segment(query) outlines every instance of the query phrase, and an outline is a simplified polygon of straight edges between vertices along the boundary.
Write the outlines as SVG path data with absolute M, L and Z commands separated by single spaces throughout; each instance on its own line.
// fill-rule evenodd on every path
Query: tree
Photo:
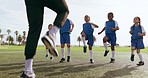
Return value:
M 15 33 L 16 37 L 16 42 L 18 42 L 18 31 L 13 32 Z
M 9 35 L 11 32 L 11 30 L 9 29 L 7 30 L 8 36 L 7 38 L 11 38 L 9 36 Z M 8 46 L 10 42 L 11 41 L 8 41 Z M 9 40 L 11 39 L 7 39 Z
M 26 31 L 23 31 L 22 42 L 22 44 L 25 44 L 26 36 Z
M 0 34 L 2 32 L 1 28 L 0 30 Z
M 22 38 L 20 34 L 18 37 L 19 46 L 22 40 Z
M 12 36 L 8 36 L 6 40 L 7 42 L 8 40 L 8 44 L 13 44 L 14 38 Z
M 78 36 L 77 40 L 79 43 L 79 48 L 80 46 L 80 41 L 82 40 L 80 36 Z

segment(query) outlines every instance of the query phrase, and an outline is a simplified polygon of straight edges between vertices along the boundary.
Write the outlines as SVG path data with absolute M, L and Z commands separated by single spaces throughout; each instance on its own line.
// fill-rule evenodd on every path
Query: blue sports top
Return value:
M 84 34 L 88 35 L 92 35 L 94 31 L 93 27 L 92 29 L 92 24 L 90 23 L 84 23 L 83 26 L 83 30 Z
M 105 26 L 105 34 L 108 35 L 116 35 L 116 33 L 114 32 L 117 32 L 110 29 L 112 28 L 116 28 L 118 25 L 116 21 L 112 20 L 113 21 L 106 21 Z

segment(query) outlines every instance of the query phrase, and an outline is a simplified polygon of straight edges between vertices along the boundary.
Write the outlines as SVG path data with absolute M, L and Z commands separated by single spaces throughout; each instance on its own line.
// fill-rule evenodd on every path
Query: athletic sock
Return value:
M 67 48 L 68 56 L 70 56 L 70 48 Z
M 49 49 L 46 49 L 46 55 L 49 55 Z
M 116 58 L 115 57 L 115 51 L 112 51 L 112 59 Z
M 83 45 L 86 47 L 85 37 L 82 37 Z
M 108 51 L 108 48 L 107 43 L 104 43 L 105 50 Z
M 131 53 L 131 55 L 134 55 L 134 50 L 132 50 Z
M 25 72 L 32 73 L 33 73 L 33 67 L 32 69 L 33 63 L 33 59 L 27 59 L 25 62 Z
M 142 54 L 141 53 L 137 53 L 139 57 L 140 61 L 143 61 Z
M 90 59 L 93 59 L 93 54 L 91 49 L 90 52 Z
M 61 48 L 62 58 L 65 58 L 64 48 Z

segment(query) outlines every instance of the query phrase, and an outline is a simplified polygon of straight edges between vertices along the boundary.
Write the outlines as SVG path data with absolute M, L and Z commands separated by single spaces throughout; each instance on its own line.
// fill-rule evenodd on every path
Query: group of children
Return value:
M 140 61 L 137 65 L 139 66 L 144 65 L 144 62 L 142 56 L 140 52 L 140 49 L 144 49 L 143 36 L 145 36 L 146 33 L 143 26 L 141 26 L 141 21 L 139 17 L 135 17 L 133 21 L 134 25 L 132 26 L 131 26 L 129 34 L 130 32 L 131 36 L 131 61 L 134 61 L 134 55 L 135 57 L 134 51 L 136 50 L 139 57 Z M 109 51 L 108 47 L 107 42 L 111 44 L 111 47 L 112 55 L 110 63 L 114 63 L 115 61 L 115 53 L 116 39 L 116 31 L 120 29 L 119 28 L 117 21 L 113 20 L 114 16 L 115 15 L 111 12 L 107 15 L 108 19 L 109 20 L 105 22 L 105 26 L 98 34 L 98 35 L 105 31 L 105 35 L 103 39 L 103 43 L 105 48 L 104 57 L 106 57 L 109 52 Z M 86 39 L 88 41 L 87 43 L 89 48 L 90 56 L 90 63 L 94 63 L 93 58 L 93 53 L 92 49 L 94 41 L 94 35 L 93 37 L 94 28 L 98 28 L 99 26 L 91 22 L 90 21 L 90 16 L 86 15 L 85 16 L 84 18 L 85 22 L 83 25 L 83 29 L 81 33 L 83 44 L 84 44 L 83 51 L 85 54 L 87 51 Z M 68 51 L 67 58 L 67 62 L 70 62 L 70 34 L 72 31 L 74 27 L 74 26 L 73 22 L 69 19 L 67 19 L 65 23 L 62 28 L 61 28 L 59 32 L 60 32 L 60 37 L 61 49 L 62 57 L 60 61 L 59 62 L 61 63 L 65 61 L 65 56 L 64 49 L 66 43 L 67 45 L 67 53 Z M 47 36 L 49 32 L 52 27 L 52 26 L 50 23 L 48 27 L 49 31 L 48 30 L 46 34 Z M 48 57 L 49 53 L 50 50 L 46 49 L 46 57 Z M 51 61 L 53 59 L 52 54 L 50 57 Z

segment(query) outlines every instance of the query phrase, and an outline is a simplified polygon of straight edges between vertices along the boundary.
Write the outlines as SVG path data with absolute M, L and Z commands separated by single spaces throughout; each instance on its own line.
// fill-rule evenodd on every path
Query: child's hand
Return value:
M 69 32 L 72 32 L 73 30 L 74 29 L 70 29 Z
M 110 27 L 110 30 L 114 31 L 115 29 L 116 28 Z
M 143 36 L 143 34 L 142 33 L 138 33 L 138 36 Z

